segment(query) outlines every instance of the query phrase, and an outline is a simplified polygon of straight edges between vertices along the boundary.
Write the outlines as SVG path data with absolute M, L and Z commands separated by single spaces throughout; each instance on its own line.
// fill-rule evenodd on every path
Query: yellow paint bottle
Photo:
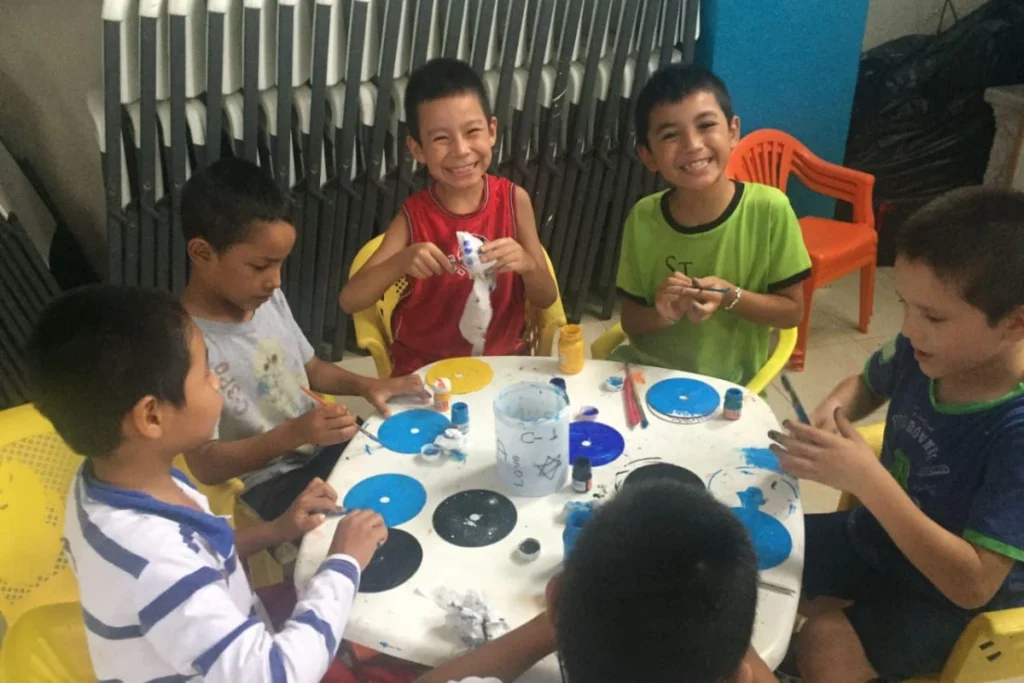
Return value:
M 582 371 L 584 366 L 584 341 L 582 331 L 579 325 L 568 324 L 562 327 L 559 339 L 559 369 L 564 374 L 576 374 Z

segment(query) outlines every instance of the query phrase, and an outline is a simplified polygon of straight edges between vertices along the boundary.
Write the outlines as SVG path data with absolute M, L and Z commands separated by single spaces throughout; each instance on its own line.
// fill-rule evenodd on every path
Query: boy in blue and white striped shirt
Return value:
M 167 293 L 107 286 L 78 289 L 55 301 L 42 315 L 27 349 L 31 394 L 36 405 L 70 447 L 87 458 L 70 491 L 65 525 L 66 547 L 78 579 L 89 648 L 97 678 L 103 681 L 189 681 L 230 682 L 283 681 L 315 683 L 323 677 L 338 648 L 363 569 L 388 535 L 381 516 L 369 511 L 351 512 L 339 522 L 329 554 L 282 629 L 275 633 L 238 560 L 273 544 L 295 539 L 324 522 L 324 512 L 337 510 L 337 493 L 317 478 L 278 520 L 234 533 L 226 521 L 211 514 L 206 501 L 171 464 L 173 457 L 210 440 L 222 406 L 216 378 L 209 371 L 204 337 L 175 298 Z

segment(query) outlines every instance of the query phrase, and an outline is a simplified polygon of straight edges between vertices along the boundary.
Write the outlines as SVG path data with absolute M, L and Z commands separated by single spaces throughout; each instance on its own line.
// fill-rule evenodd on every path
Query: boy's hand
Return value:
M 690 310 L 694 302 L 693 295 L 694 291 L 691 286 L 692 280 L 687 276 L 678 272 L 673 272 L 657 288 L 655 296 L 655 307 L 658 313 L 665 319 L 673 323 L 679 322 Z
M 372 559 L 376 551 L 387 539 L 388 535 L 387 528 L 382 517 L 378 513 L 368 510 L 356 510 L 350 512 L 340 520 L 330 547 L 329 554 L 346 554 L 354 558 L 360 566 L 361 570 L 365 569 Z
M 392 378 L 386 380 L 374 379 L 369 380 L 363 395 L 379 412 L 384 417 L 390 416 L 390 410 L 386 403 L 389 398 L 400 395 L 413 395 L 419 398 L 424 403 L 430 399 L 430 393 L 425 387 L 421 378 L 415 374 L 402 377 Z
M 523 274 L 534 270 L 538 264 L 523 248 L 519 242 L 511 238 L 501 238 L 485 244 L 479 249 L 482 255 L 481 260 L 486 263 L 492 262 L 496 264 L 496 272 L 512 272 Z
M 315 407 L 300 416 L 293 419 L 288 423 L 293 433 L 295 441 L 299 444 L 331 445 L 344 442 L 352 438 L 358 429 L 355 415 L 349 413 L 348 409 L 343 405 L 335 403 Z
M 839 403 L 830 399 L 825 399 L 809 416 L 811 425 L 819 429 L 832 434 L 838 434 L 839 430 L 835 420 L 835 416 L 837 411 L 840 407 Z
M 725 305 L 727 296 L 731 302 L 735 286 L 719 278 L 711 276 L 691 280 L 694 286 L 701 288 L 724 289 L 729 291 L 725 293 L 708 291 L 703 291 L 699 289 L 691 289 L 693 303 L 687 314 L 692 323 L 699 324 L 711 317 L 721 306 Z
M 338 494 L 331 486 L 319 478 L 314 478 L 284 513 L 273 522 L 276 526 L 282 542 L 292 541 L 320 526 L 326 519 L 324 511 L 339 511 L 337 503 Z
M 418 242 L 408 246 L 401 252 L 404 264 L 404 272 L 408 275 L 418 279 L 423 279 L 435 276 L 454 272 L 454 267 L 446 255 L 434 244 L 430 242 Z
M 793 476 L 812 480 L 852 494 L 862 499 L 862 492 L 874 488 L 878 477 L 889 475 L 871 448 L 840 410 L 835 409 L 834 420 L 839 432 L 835 434 L 807 425 L 786 421 L 782 424 L 790 433 L 769 432 L 769 438 L 777 442 L 769 447 L 779 458 L 782 469 Z

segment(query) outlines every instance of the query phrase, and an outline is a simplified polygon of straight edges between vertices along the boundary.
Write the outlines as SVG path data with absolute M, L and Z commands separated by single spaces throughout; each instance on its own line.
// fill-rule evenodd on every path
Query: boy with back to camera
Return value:
M 406 92 L 406 118 L 409 128 L 408 148 L 418 163 L 427 166 L 431 179 L 430 187 L 408 198 L 388 228 L 379 249 L 340 291 L 339 306 L 350 314 L 371 307 L 399 278 L 410 277 L 410 285 L 391 317 L 394 340 L 390 349 L 395 377 L 405 375 L 439 359 L 475 355 L 514 355 L 524 352 L 525 302 L 542 309 L 554 303 L 558 294 L 538 238 L 532 206 L 527 193 L 504 178 L 488 174 L 498 129 L 482 81 L 467 63 L 441 57 L 426 63 L 411 75 Z M 473 280 L 461 262 L 456 231 L 471 233 L 486 242 L 481 251 L 483 263 L 493 263 L 497 278 L 489 296 L 492 316 L 486 326 L 474 320 Z
M 214 485 L 239 476 L 247 486 L 243 498 L 264 520 L 278 517 L 313 478 L 328 479 L 346 443 L 357 431 L 357 417 L 340 404 L 319 405 L 302 391 L 303 387 L 326 394 L 363 396 L 383 414 L 387 415 L 386 399 L 398 394 L 427 395 L 417 378 L 382 380 L 360 377 L 317 357 L 296 323 L 281 288 L 281 268 L 292 249 L 297 233 L 289 221 L 289 200 L 257 166 L 239 159 L 222 159 L 192 176 L 182 193 L 182 225 L 192 269 L 182 302 L 206 338 L 211 368 L 220 381 L 224 404 L 215 439 L 186 455 L 190 469 L 204 483 Z
M 648 170 L 659 173 L 672 188 L 641 199 L 632 210 L 625 225 L 617 282 L 622 306 L 621 323 L 631 343 L 616 350 L 613 359 L 701 373 L 745 385 L 768 359 L 769 327 L 788 328 L 798 325 L 803 313 L 802 281 L 810 275 L 810 262 L 795 215 L 786 196 L 776 188 L 731 180 L 725 174 L 729 158 L 739 139 L 739 119 L 735 116 L 723 81 L 702 67 L 674 64 L 660 68 L 645 85 L 638 98 L 635 115 L 638 151 Z
M 708 493 L 667 480 L 625 488 L 596 512 L 582 531 L 561 575 L 549 583 L 546 595 L 548 611 L 501 638 L 425 674 L 416 683 L 512 683 L 539 660 L 557 650 L 566 683 L 777 683 L 775 678 L 750 645 L 757 601 L 757 567 L 754 552 L 744 527 L 734 515 Z
M 312 530 L 324 522 L 324 512 L 338 510 L 336 493 L 323 481 L 314 479 L 280 519 L 234 533 L 226 521 L 211 514 L 206 500 L 171 463 L 176 456 L 209 440 L 222 411 L 217 377 L 209 369 L 203 336 L 174 296 L 150 290 L 97 286 L 73 290 L 50 305 L 43 313 L 27 347 L 26 360 L 32 401 L 71 448 L 87 458 L 70 489 L 65 520 L 65 549 L 78 581 L 89 650 L 97 679 L 123 682 L 203 680 L 212 683 L 279 681 L 317 683 L 331 666 L 364 569 L 388 534 L 381 516 L 369 511 L 352 511 L 339 523 L 327 557 L 281 630 L 275 633 L 264 608 L 251 589 L 239 559 Z
M 807 683 L 858 683 L 879 678 L 900 680 L 939 672 L 964 628 L 976 613 L 1024 606 L 1024 318 L 1024 194 L 971 187 L 939 198 L 912 217 L 897 234 L 896 287 L 905 308 L 902 332 L 870 357 L 862 374 L 842 381 L 814 413 L 811 426 L 785 423 L 787 434 L 772 434 L 782 467 L 793 475 L 818 481 L 856 496 L 863 505 L 847 512 L 807 516 L 802 612 L 809 618 L 797 638 L 797 664 Z M 851 424 L 889 402 L 880 462 Z

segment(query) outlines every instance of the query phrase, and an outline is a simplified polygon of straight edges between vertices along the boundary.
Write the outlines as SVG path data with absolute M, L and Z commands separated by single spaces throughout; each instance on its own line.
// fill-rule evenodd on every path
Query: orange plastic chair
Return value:
M 802 235 L 812 263 L 811 276 L 804 281 L 804 316 L 799 326 L 797 346 L 790 361 L 791 368 L 800 371 L 804 366 L 814 290 L 858 270 L 860 274 L 859 330 L 866 334 L 872 316 L 878 240 L 874 220 L 872 193 L 875 180 L 871 175 L 822 160 L 792 136 L 774 129 L 760 129 L 742 138 L 731 156 L 727 169 L 729 176 L 738 180 L 766 184 L 786 192 L 789 175 L 793 174 L 811 190 L 851 204 L 853 208 L 853 223 L 811 216 L 799 219 Z

